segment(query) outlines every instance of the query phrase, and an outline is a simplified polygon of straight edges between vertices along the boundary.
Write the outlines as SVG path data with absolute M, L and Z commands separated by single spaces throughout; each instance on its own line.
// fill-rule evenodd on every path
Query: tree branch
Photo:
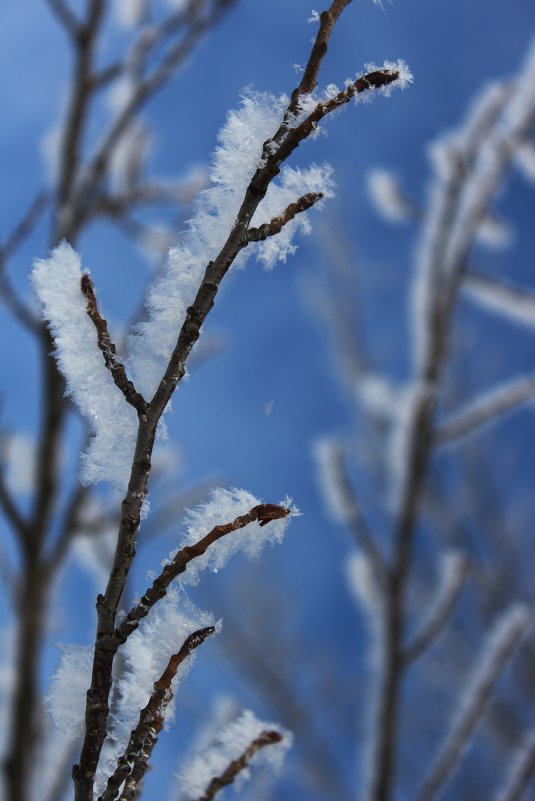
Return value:
M 529 619 L 523 610 L 513 609 L 511 616 L 498 624 L 498 631 L 491 634 L 482 659 L 476 669 L 467 693 L 461 701 L 459 709 L 451 731 L 443 743 L 435 762 L 416 797 L 416 801 L 432 801 L 456 767 L 467 743 L 484 713 L 496 683 L 514 652 L 517 645 L 527 629 Z
M 263 241 L 269 237 L 276 235 L 281 231 L 284 226 L 292 220 L 299 214 L 305 212 L 318 202 L 323 198 L 323 193 L 308 193 L 289 205 L 282 214 L 274 218 L 268 223 L 266 223 L 257 228 L 249 228 L 247 232 L 247 238 L 248 242 L 254 242 Z
M 535 376 L 524 376 L 500 387 L 494 389 L 479 398 L 441 424 L 435 432 L 435 444 L 439 446 L 451 444 L 475 432 L 535 397 Z
M 80 32 L 80 24 L 72 12 L 67 3 L 62 0 L 46 0 L 47 4 L 59 22 L 65 29 L 72 39 L 76 40 Z
M 194 545 L 187 546 L 177 552 L 172 561 L 166 565 L 140 600 L 130 611 L 115 632 L 115 637 L 122 644 L 138 626 L 141 621 L 155 604 L 164 597 L 172 581 L 179 575 L 185 572 L 189 563 L 196 558 L 203 555 L 212 544 L 223 537 L 246 526 L 252 522 L 257 521 L 261 527 L 273 520 L 287 517 L 291 511 L 285 507 L 272 504 L 262 504 L 252 508 L 247 514 L 238 517 L 233 521 L 227 524 L 215 526 L 209 533 Z
M 242 771 L 246 769 L 253 757 L 263 748 L 267 746 L 282 742 L 283 736 L 277 730 L 268 730 L 263 732 L 248 746 L 240 757 L 230 762 L 228 766 L 223 773 L 218 776 L 213 778 L 199 801 L 212 801 L 219 792 L 227 786 L 231 785 Z
M 125 398 L 127 402 L 135 408 L 139 415 L 146 414 L 147 404 L 144 398 L 135 388 L 133 384 L 128 378 L 125 367 L 117 357 L 116 347 L 109 334 L 106 320 L 100 315 L 92 282 L 90 277 L 86 272 L 81 279 L 81 291 L 87 301 L 87 312 L 97 331 L 99 348 L 103 354 L 105 365 L 111 372 L 114 382 Z
M 195 632 L 188 636 L 179 651 L 170 657 L 168 664 L 160 678 L 154 683 L 154 690 L 146 706 L 141 710 L 137 726 L 131 733 L 129 741 L 124 753 L 119 759 L 115 770 L 108 780 L 105 790 L 97 801 L 114 801 L 119 793 L 121 786 L 134 771 L 137 762 L 141 762 L 143 769 L 140 776 L 138 770 L 135 777 L 137 786 L 147 768 L 150 756 L 164 721 L 166 708 L 173 696 L 172 689 L 172 682 L 176 675 L 179 667 L 190 655 L 192 651 L 198 647 L 210 636 L 215 632 L 215 628 L 211 626 Z

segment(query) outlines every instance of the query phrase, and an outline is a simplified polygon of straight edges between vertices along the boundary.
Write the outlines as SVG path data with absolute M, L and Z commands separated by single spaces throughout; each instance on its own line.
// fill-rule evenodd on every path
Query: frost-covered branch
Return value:
M 435 441 L 438 446 L 454 443 L 502 417 L 511 411 L 535 398 L 535 376 L 523 376 L 491 390 L 477 398 L 466 407 L 442 423 L 437 429 L 435 435 Z
M 432 767 L 416 797 L 416 801 L 432 801 L 456 767 L 460 758 L 476 727 L 483 716 L 496 684 L 531 622 L 530 616 L 523 606 L 515 606 L 503 615 L 491 633 L 485 645 L 483 654 L 465 690 L 451 727 Z
M 513 322 L 531 328 L 535 328 L 535 293 L 525 289 L 485 275 L 481 273 L 470 270 L 464 279 L 462 287 L 463 293 L 471 300 L 483 308 L 496 313 Z
M 256 242 L 263 241 L 269 237 L 279 234 L 284 226 L 295 218 L 297 214 L 303 213 L 309 209 L 323 198 L 323 194 L 319 192 L 317 193 L 310 193 L 301 197 L 296 201 L 288 205 L 284 212 L 270 221 L 257 228 L 249 228 L 247 232 L 247 238 L 249 242 Z
M 211 801 L 225 787 L 235 782 L 238 778 L 242 780 L 249 778 L 249 766 L 279 769 L 292 742 L 292 735 L 278 726 L 257 720 L 251 712 L 246 711 L 236 720 L 231 722 L 217 732 L 213 743 L 205 750 L 198 753 L 188 760 L 177 777 L 185 797 L 191 801 Z
M 86 272 L 81 279 L 81 291 L 87 302 L 87 313 L 94 325 L 97 333 L 98 346 L 103 354 L 105 366 L 110 370 L 115 384 L 121 391 L 127 402 L 135 408 L 139 415 L 146 412 L 147 404 L 142 395 L 138 393 L 133 384 L 128 378 L 125 368 L 117 356 L 116 346 L 111 339 L 108 329 L 107 322 L 100 314 L 98 307 L 93 285 L 90 277 Z
M 345 523 L 353 532 L 358 546 L 368 561 L 375 581 L 380 586 L 384 585 L 388 572 L 388 566 L 376 543 L 357 498 L 353 485 L 348 474 L 347 465 L 347 453 L 341 443 L 327 438 L 323 438 L 315 443 L 314 452 L 320 486 L 325 498 L 327 507 L 335 520 Z
M 267 525 L 271 521 L 284 519 L 290 515 L 290 509 L 282 506 L 271 504 L 262 504 L 254 507 L 246 514 L 239 516 L 229 523 L 215 526 L 209 533 L 196 543 L 186 546 L 177 552 L 170 562 L 166 564 L 161 573 L 155 580 L 140 600 L 129 612 L 116 630 L 115 637 L 120 642 L 124 642 L 133 631 L 138 627 L 139 623 L 156 603 L 164 597 L 172 581 L 185 571 L 192 560 L 197 559 L 205 554 L 209 547 L 222 538 L 245 527 L 254 522 L 258 522 L 260 527 Z
M 199 801 L 212 801 L 219 792 L 226 787 L 234 783 L 240 773 L 246 769 L 252 759 L 262 748 L 282 742 L 283 738 L 281 734 L 276 730 L 263 731 L 244 751 L 241 756 L 229 763 L 225 771 L 218 776 L 213 778 L 206 790 Z
M 508 775 L 502 787 L 496 796 L 496 801 L 522 801 L 535 774 L 535 736 L 532 731 L 518 752 L 513 758 Z
M 211 626 L 199 630 L 189 635 L 178 652 L 174 653 L 170 658 L 166 668 L 154 686 L 154 690 L 147 704 L 140 712 L 138 725 L 132 732 L 125 752 L 119 759 L 115 770 L 108 780 L 105 791 L 99 796 L 99 801 L 115 801 L 122 784 L 127 781 L 131 775 L 137 787 L 147 769 L 150 756 L 164 722 L 166 708 L 172 697 L 172 683 L 180 666 L 190 655 L 192 651 L 198 647 L 215 632 L 215 628 Z
M 430 610 L 421 626 L 420 630 L 404 649 L 403 658 L 405 662 L 412 662 L 422 656 L 430 647 L 442 631 L 449 620 L 463 590 L 469 567 L 467 559 L 461 554 L 447 554 L 444 563 L 440 582 L 435 597 L 432 601 Z

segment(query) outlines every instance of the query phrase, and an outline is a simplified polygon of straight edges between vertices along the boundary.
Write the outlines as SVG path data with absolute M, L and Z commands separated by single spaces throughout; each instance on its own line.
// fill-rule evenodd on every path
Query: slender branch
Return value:
M 109 709 L 109 698 L 112 685 L 112 668 L 116 650 L 115 621 L 120 600 L 135 554 L 136 534 L 139 526 L 143 500 L 146 496 L 148 479 L 151 467 L 151 458 L 158 423 L 177 386 L 185 374 L 186 362 L 200 334 L 201 327 L 212 307 L 221 282 L 237 255 L 247 244 L 247 231 L 254 213 L 267 191 L 271 182 L 280 171 L 280 166 L 312 131 L 319 120 L 358 93 L 391 83 L 399 77 L 398 71 L 383 70 L 374 72 L 360 79 L 327 103 L 320 104 L 305 121 L 288 133 L 276 148 L 272 147 L 273 139 L 263 144 L 266 157 L 253 175 L 228 238 L 214 261 L 209 263 L 193 304 L 188 309 L 167 367 L 153 398 L 148 405 L 146 415 L 140 415 L 135 452 L 127 491 L 123 503 L 115 556 L 106 591 L 97 598 L 97 630 L 91 684 L 87 694 L 86 715 L 86 731 L 79 764 L 74 767 L 75 801 L 91 801 L 95 773 L 105 736 Z M 90 169 L 92 183 L 105 166 L 105 159 Z
M 81 291 L 87 301 L 87 312 L 97 331 L 99 348 L 103 354 L 105 365 L 111 372 L 114 382 L 124 396 L 126 401 L 135 408 L 139 415 L 146 414 L 147 404 L 144 398 L 135 388 L 133 384 L 128 378 L 125 368 L 117 356 L 116 347 L 109 334 L 106 320 L 100 315 L 92 282 L 90 277 L 86 272 L 81 279 Z
M 215 628 L 211 626 L 197 631 L 188 636 L 179 651 L 171 656 L 165 669 L 161 676 L 154 684 L 154 690 L 146 706 L 141 710 L 137 726 L 131 733 L 128 744 L 123 754 L 119 759 L 115 770 L 108 780 L 105 790 L 97 801 L 114 801 L 119 793 L 121 786 L 133 771 L 133 767 L 142 754 L 146 755 L 146 742 L 158 732 L 163 724 L 166 708 L 173 696 L 171 685 L 181 664 L 189 657 L 192 651 L 198 647 L 210 636 L 215 632 Z M 150 754 L 143 761 L 145 772 Z M 136 776 L 136 785 L 141 777 Z
M 514 760 L 508 777 L 504 786 L 497 796 L 497 801 L 522 801 L 535 774 L 535 736 L 532 734 L 530 738 Z
M 531 327 L 535 327 L 535 293 L 527 289 L 493 278 L 471 269 L 464 278 L 462 286 L 463 293 L 476 303 L 500 314 L 512 321 L 522 323 Z
M 498 624 L 497 632 L 492 633 L 483 657 L 476 669 L 466 695 L 461 704 L 451 731 L 441 748 L 435 762 L 416 797 L 416 801 L 432 801 L 455 769 L 469 740 L 485 711 L 495 686 L 505 667 L 512 656 L 517 645 L 527 629 L 530 620 L 523 609 L 514 609 L 510 616 Z
M 494 421 L 523 404 L 532 400 L 535 396 L 535 376 L 524 376 L 505 385 L 494 389 L 482 396 L 440 425 L 435 432 L 435 442 L 438 446 L 454 443 L 466 436 L 476 432 L 484 426 Z
M 0 505 L 6 518 L 18 535 L 23 543 L 27 542 L 28 534 L 28 522 L 20 511 L 6 483 L 3 469 L 0 468 Z
M 283 736 L 277 730 L 268 730 L 261 733 L 245 750 L 240 757 L 230 762 L 228 766 L 223 773 L 218 776 L 213 778 L 205 791 L 198 801 L 212 801 L 219 792 L 227 786 L 231 785 L 242 771 L 246 769 L 253 757 L 263 748 L 267 746 L 282 742 Z
M 46 0 L 47 4 L 60 23 L 74 40 L 79 36 L 80 30 L 80 24 L 72 12 L 67 3 L 62 0 Z
M 469 569 L 469 562 L 461 556 L 453 555 L 454 564 L 446 565 L 442 582 L 438 589 L 436 599 L 432 604 L 430 614 L 420 630 L 405 648 L 402 655 L 403 660 L 407 663 L 417 660 L 425 653 L 440 634 L 449 620 L 462 592 Z
M 254 242 L 263 241 L 269 237 L 276 235 L 281 231 L 283 227 L 296 217 L 297 215 L 306 211 L 309 209 L 323 198 L 323 193 L 308 193 L 289 205 L 282 214 L 274 218 L 268 223 L 263 224 L 257 228 L 249 228 L 247 232 L 247 238 L 248 242 Z
M 139 625 L 140 621 L 144 618 L 155 604 L 164 597 L 172 581 L 179 575 L 185 572 L 190 562 L 203 555 L 212 544 L 223 537 L 246 526 L 252 522 L 257 521 L 261 527 L 273 520 L 284 518 L 290 514 L 290 510 L 284 507 L 272 504 L 262 504 L 252 508 L 247 514 L 238 517 L 233 521 L 227 524 L 215 526 L 209 533 L 195 544 L 179 550 L 171 562 L 166 565 L 140 600 L 130 611 L 114 633 L 119 642 L 124 642 Z

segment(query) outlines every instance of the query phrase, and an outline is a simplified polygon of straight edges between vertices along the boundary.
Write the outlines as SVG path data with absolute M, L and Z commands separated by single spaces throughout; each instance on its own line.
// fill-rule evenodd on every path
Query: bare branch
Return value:
M 223 537 L 246 526 L 252 522 L 257 521 L 261 527 L 273 520 L 286 517 L 290 514 L 290 510 L 284 507 L 272 504 L 262 504 L 252 508 L 247 514 L 238 517 L 230 523 L 216 526 L 204 537 L 195 544 L 184 548 L 177 552 L 172 561 L 164 567 L 161 573 L 155 580 L 140 600 L 130 611 L 115 632 L 115 637 L 120 643 L 124 642 L 139 625 L 140 621 L 144 618 L 155 604 L 164 597 L 172 581 L 179 575 L 185 572 L 189 563 L 196 558 L 203 555 L 212 544 Z
M 46 0 L 49 7 L 60 23 L 74 40 L 79 36 L 80 30 L 80 24 L 72 12 L 67 3 L 62 0 Z
M 416 797 L 416 801 L 432 801 L 456 767 L 467 743 L 484 713 L 495 686 L 505 667 L 512 656 L 517 645 L 525 633 L 530 621 L 524 609 L 516 607 L 512 610 L 498 623 L 496 631 L 491 633 L 482 658 L 477 666 L 471 682 L 462 701 L 451 731 L 443 743 L 435 762 Z
M 7 519 L 23 542 L 27 541 L 28 529 L 28 523 L 20 512 L 14 499 L 5 481 L 2 468 L 0 471 L 0 505 Z
M 403 660 L 407 663 L 417 660 L 425 653 L 440 634 L 450 618 L 462 592 L 469 569 L 469 564 L 467 559 L 457 554 L 453 554 L 445 565 L 441 583 L 438 588 L 435 599 L 431 604 L 431 610 L 420 630 L 406 647 L 403 653 Z
M 225 771 L 217 777 L 214 777 L 199 801 L 212 801 L 219 792 L 227 786 L 231 785 L 242 771 L 246 769 L 252 758 L 263 748 L 267 746 L 282 742 L 283 736 L 277 730 L 268 730 L 263 732 L 248 746 L 240 757 L 230 762 Z
M 127 746 L 124 753 L 119 759 L 115 770 L 108 780 L 105 790 L 99 798 L 99 801 L 114 801 L 119 793 L 121 786 L 133 772 L 137 762 L 144 767 L 140 774 L 139 767 L 134 780 L 137 787 L 147 767 L 149 759 L 164 721 L 166 708 L 173 696 L 172 689 L 172 682 L 176 675 L 179 667 L 190 655 L 192 651 L 198 647 L 210 636 L 215 632 L 215 628 L 211 626 L 195 632 L 188 636 L 179 651 L 170 657 L 168 664 L 160 678 L 154 683 L 154 690 L 147 704 L 140 712 L 138 724 L 132 732 Z
M 292 220 L 299 214 L 305 212 L 318 202 L 323 198 L 323 193 L 308 193 L 289 205 L 282 214 L 274 218 L 268 223 L 266 223 L 257 228 L 249 228 L 247 232 L 247 238 L 249 242 L 254 242 L 263 241 L 269 237 L 276 235 L 281 231 L 284 226 Z
M 143 397 L 135 388 L 133 384 L 128 378 L 125 367 L 117 357 L 116 347 L 109 334 L 106 320 L 100 315 L 92 282 L 90 277 L 87 273 L 82 276 L 81 283 L 81 290 L 87 301 L 87 312 L 97 331 L 98 337 L 98 345 L 103 355 L 106 367 L 110 370 L 115 384 L 121 391 L 127 402 L 135 408 L 139 415 L 146 414 L 147 404 Z
M 535 398 L 535 376 L 524 376 L 494 389 L 478 398 L 472 403 L 440 425 L 435 434 L 435 443 L 439 446 L 451 444 L 456 442 L 464 437 L 476 432 L 484 426 L 491 423 L 521 405 Z

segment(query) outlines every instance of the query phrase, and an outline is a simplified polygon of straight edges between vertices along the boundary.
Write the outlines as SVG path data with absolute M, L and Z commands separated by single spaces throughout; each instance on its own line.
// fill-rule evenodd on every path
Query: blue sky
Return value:
M 227 346 L 224 353 L 203 366 L 179 390 L 169 422 L 170 437 L 180 445 L 186 462 L 182 480 L 188 484 L 216 475 L 273 503 L 290 494 L 303 511 L 280 550 L 267 553 L 258 569 L 293 607 L 289 617 L 301 626 L 295 636 L 304 654 L 312 653 L 314 643 L 330 653 L 347 681 L 363 632 L 343 583 L 341 564 L 350 536 L 327 520 L 318 492 L 310 452 L 311 444 L 319 434 L 347 431 L 351 421 L 334 370 L 325 331 L 304 300 L 304 288 L 315 280 L 324 256 L 318 237 L 300 240 L 297 254 L 268 274 L 253 262 L 227 279 L 205 330 L 223 333 Z M 534 0 L 494 0 L 395 0 L 381 9 L 368 0 L 354 0 L 333 36 L 321 81 L 341 83 L 370 62 L 404 58 L 414 73 L 414 84 L 405 92 L 346 110 L 328 123 L 328 133 L 301 147 L 293 163 L 327 160 L 334 166 L 338 197 L 323 210 L 324 224 L 342 232 L 359 267 L 366 338 L 379 364 L 398 380 L 406 374 L 409 362 L 404 314 L 415 243 L 411 228 L 390 228 L 373 212 L 365 191 L 365 175 L 373 165 L 392 168 L 412 194 L 423 200 L 427 175 L 426 144 L 460 120 L 472 98 L 488 80 L 511 74 L 518 68 L 535 33 Z M 312 10 L 309 0 L 242 0 L 194 54 L 180 76 L 150 103 L 146 113 L 154 128 L 153 173 L 163 176 L 182 174 L 195 164 L 207 164 L 227 110 L 237 106 L 242 89 L 251 85 L 261 90 L 290 91 L 297 80 L 294 65 L 305 63 L 314 26 L 306 22 Z M 3 110 L 0 131 L 0 235 L 9 231 L 35 192 L 47 180 L 40 151 L 41 136 L 56 122 L 68 82 L 70 63 L 65 38 L 40 0 L 7 0 L 0 12 L 0 106 Z M 97 224 L 83 236 L 80 245 L 84 263 L 91 268 L 107 316 L 120 326 L 138 306 L 149 271 L 138 251 L 109 225 Z M 32 433 L 36 421 L 38 360 L 28 337 L 0 310 L 3 424 Z M 531 367 L 534 353 L 533 338 L 506 325 L 490 326 L 487 317 L 468 318 L 473 353 L 479 354 L 470 380 L 477 386 Z M 481 266 L 534 287 L 533 262 L 535 201 L 532 188 L 513 177 L 499 203 L 518 231 L 511 252 L 479 257 Z M 521 412 L 496 436 L 508 458 L 493 463 L 498 483 L 508 479 L 513 492 L 527 488 L 534 461 L 517 445 L 520 430 L 533 435 L 533 412 Z M 16 287 L 29 294 L 28 273 L 33 257 L 46 255 L 47 235 L 44 225 L 20 252 L 10 269 Z M 86 605 L 93 589 L 82 582 L 78 600 L 65 615 L 65 631 L 54 632 L 55 639 L 73 639 L 82 619 L 89 623 Z M 213 668 L 200 657 L 192 679 L 192 692 L 212 697 L 222 690 L 212 679 Z M 170 547 L 169 540 L 150 551 L 138 575 L 143 576 Z M 222 688 L 242 693 L 243 682 L 224 667 Z M 240 572 L 233 570 L 216 591 L 230 597 Z M 176 762 L 174 741 L 171 737 L 161 750 Z M 149 799 L 158 797 L 159 777 L 151 779 Z M 73 598 L 73 582 L 66 580 L 65 596 Z M 104 45 L 112 52 L 118 43 L 112 36 Z M 354 749 L 346 741 L 344 755 L 348 760 Z M 273 400 L 272 413 L 266 417 L 264 406 Z M 347 637 L 348 626 L 354 627 L 355 638 Z

